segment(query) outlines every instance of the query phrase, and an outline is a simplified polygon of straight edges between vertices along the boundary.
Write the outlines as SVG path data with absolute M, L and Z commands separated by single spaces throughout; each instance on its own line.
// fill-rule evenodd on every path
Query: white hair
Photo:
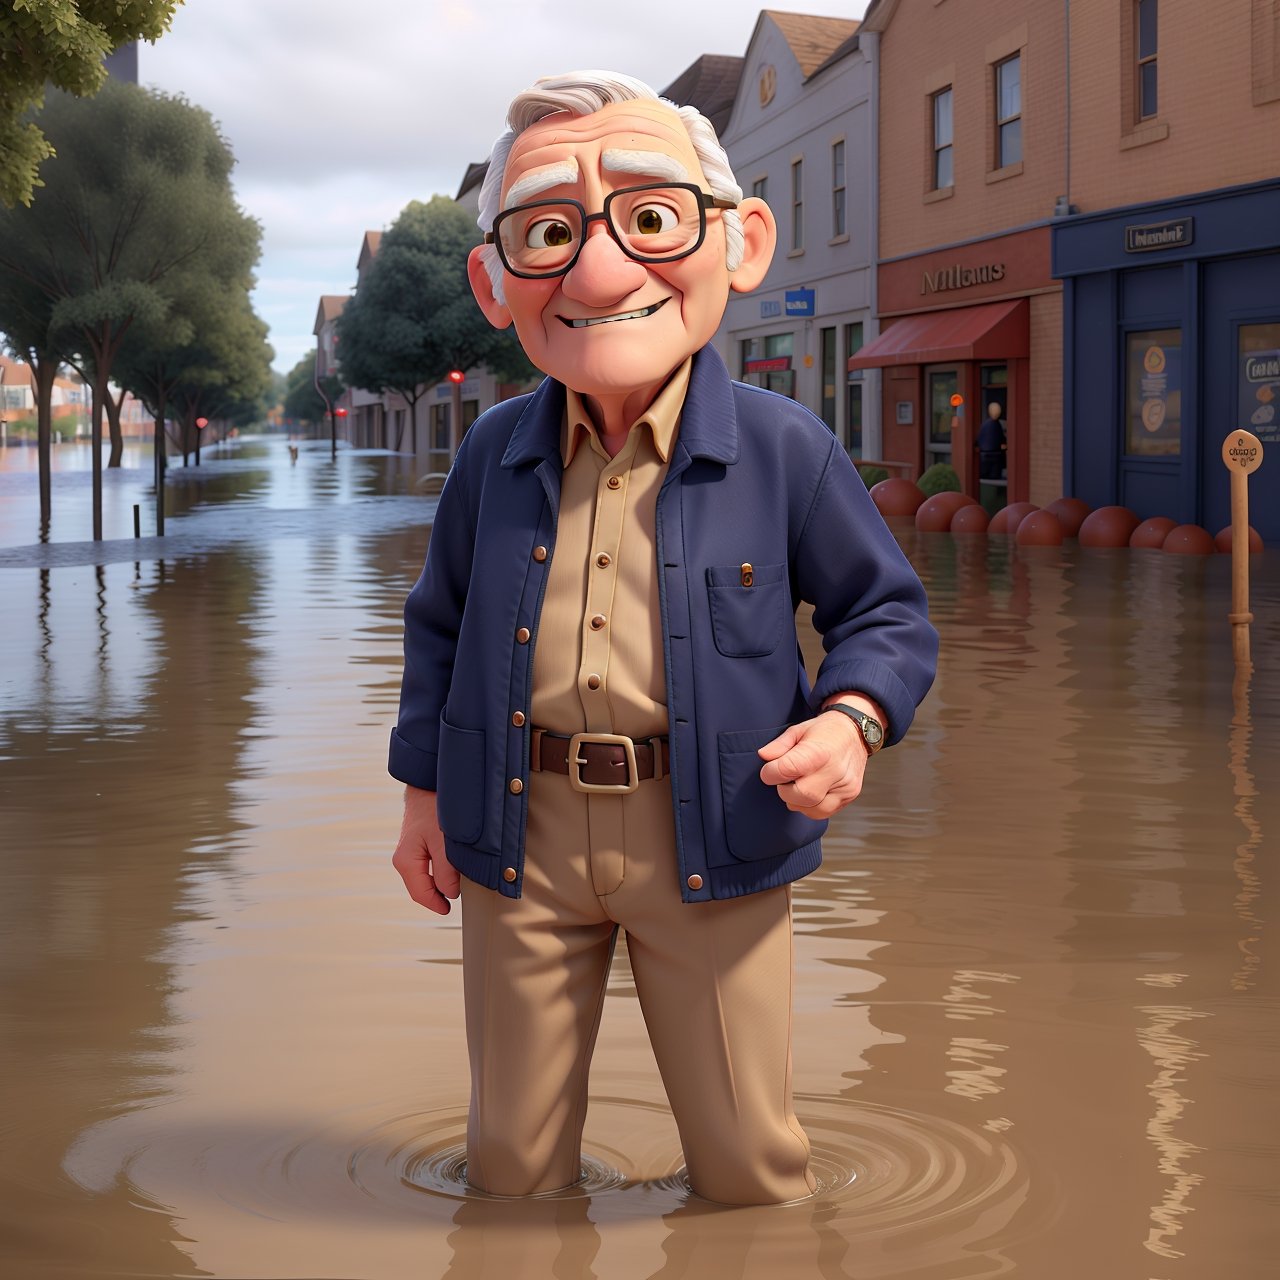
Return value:
M 681 107 L 660 97 L 647 83 L 619 73 L 591 70 L 538 78 L 533 87 L 518 94 L 509 105 L 506 128 L 493 145 L 479 199 L 478 224 L 483 232 L 489 233 L 500 210 L 501 190 L 510 151 L 520 133 L 545 116 L 567 111 L 575 115 L 590 115 L 612 104 L 641 100 L 660 102 L 674 109 L 684 126 L 714 197 L 739 202 L 744 196 L 710 122 L 692 106 Z M 724 210 L 722 216 L 726 239 L 726 264 L 729 271 L 735 270 L 743 259 L 744 239 L 741 218 L 735 210 Z M 484 246 L 483 259 L 497 302 L 504 304 L 503 267 L 495 245 Z

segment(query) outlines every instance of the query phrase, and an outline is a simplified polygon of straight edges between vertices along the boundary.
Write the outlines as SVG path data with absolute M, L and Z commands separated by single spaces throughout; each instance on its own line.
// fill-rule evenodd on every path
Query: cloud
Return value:
M 539 75 L 583 67 L 621 69 L 661 88 L 703 53 L 743 54 L 759 12 L 737 0 L 645 0 L 644 4 L 611 6 L 592 0 L 363 0 L 357 5 L 309 0 L 192 0 L 178 10 L 170 34 L 140 52 L 140 77 L 148 85 L 185 96 L 214 115 L 237 155 L 235 181 L 241 205 L 264 225 L 264 250 L 254 299 L 271 326 L 277 368 L 286 369 L 308 348 L 319 295 L 349 290 L 364 230 L 387 226 L 409 200 L 456 193 L 469 162 L 483 160 L 503 124 L 507 101 Z M 860 16 L 866 0 L 777 0 L 768 7 L 847 17 Z

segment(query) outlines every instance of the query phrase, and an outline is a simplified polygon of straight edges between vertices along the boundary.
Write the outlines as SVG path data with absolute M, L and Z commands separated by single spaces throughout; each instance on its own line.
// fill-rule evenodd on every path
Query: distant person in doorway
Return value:
M 977 441 L 980 465 L 980 479 L 989 481 L 1003 479 L 1005 475 L 1005 460 L 1007 448 L 1006 430 L 1002 418 L 1003 408 L 998 402 L 992 401 L 987 405 L 987 418 L 979 429 Z

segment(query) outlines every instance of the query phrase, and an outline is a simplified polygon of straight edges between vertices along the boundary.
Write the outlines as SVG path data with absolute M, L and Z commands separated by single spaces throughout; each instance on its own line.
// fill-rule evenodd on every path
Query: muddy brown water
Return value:
M 1253 673 L 1233 671 L 1227 627 L 1229 563 L 1148 553 L 1015 549 L 1005 539 L 898 533 L 927 586 L 943 642 L 940 676 L 907 741 L 874 760 L 865 795 L 833 823 L 822 870 L 796 885 L 795 1089 L 823 1189 L 804 1204 L 732 1210 L 701 1203 L 682 1183 L 679 1147 L 620 948 L 593 1067 L 582 1188 L 525 1202 L 471 1194 L 461 1177 L 467 1092 L 457 915 L 440 921 L 410 903 L 390 865 L 400 791 L 383 769 L 397 699 L 403 598 L 420 568 L 433 502 L 414 493 L 409 459 L 307 446 L 291 467 L 282 441 L 248 442 L 206 456 L 198 476 L 171 473 L 170 538 L 132 543 L 131 502 L 151 503 L 144 469 L 108 476 L 107 544 L 86 545 L 88 487 L 72 459 L 57 476 L 53 542 L 35 543 L 34 478 L 22 457 L 0 465 L 0 1269 L 14 1280 L 136 1276 L 668 1280 L 678 1277 L 956 1280 L 1013 1274 L 1035 1280 L 1263 1280 L 1280 1274 L 1280 1014 L 1274 922 L 1280 842 L 1280 553 L 1254 557 Z M 821 649 L 804 624 L 807 658 Z

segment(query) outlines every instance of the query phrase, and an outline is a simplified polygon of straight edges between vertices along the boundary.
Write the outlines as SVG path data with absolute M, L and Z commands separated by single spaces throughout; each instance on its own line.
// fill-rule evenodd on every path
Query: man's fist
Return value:
M 459 896 L 459 873 L 446 859 L 443 836 L 438 822 L 436 808 L 436 793 L 406 786 L 404 814 L 401 833 L 392 861 L 403 880 L 411 899 L 442 916 L 451 911 L 450 900 Z
M 844 714 L 820 714 L 791 726 L 757 751 L 766 762 L 759 773 L 763 783 L 776 787 L 779 795 L 788 808 L 816 820 L 826 819 L 859 796 L 869 753 L 856 726 Z

